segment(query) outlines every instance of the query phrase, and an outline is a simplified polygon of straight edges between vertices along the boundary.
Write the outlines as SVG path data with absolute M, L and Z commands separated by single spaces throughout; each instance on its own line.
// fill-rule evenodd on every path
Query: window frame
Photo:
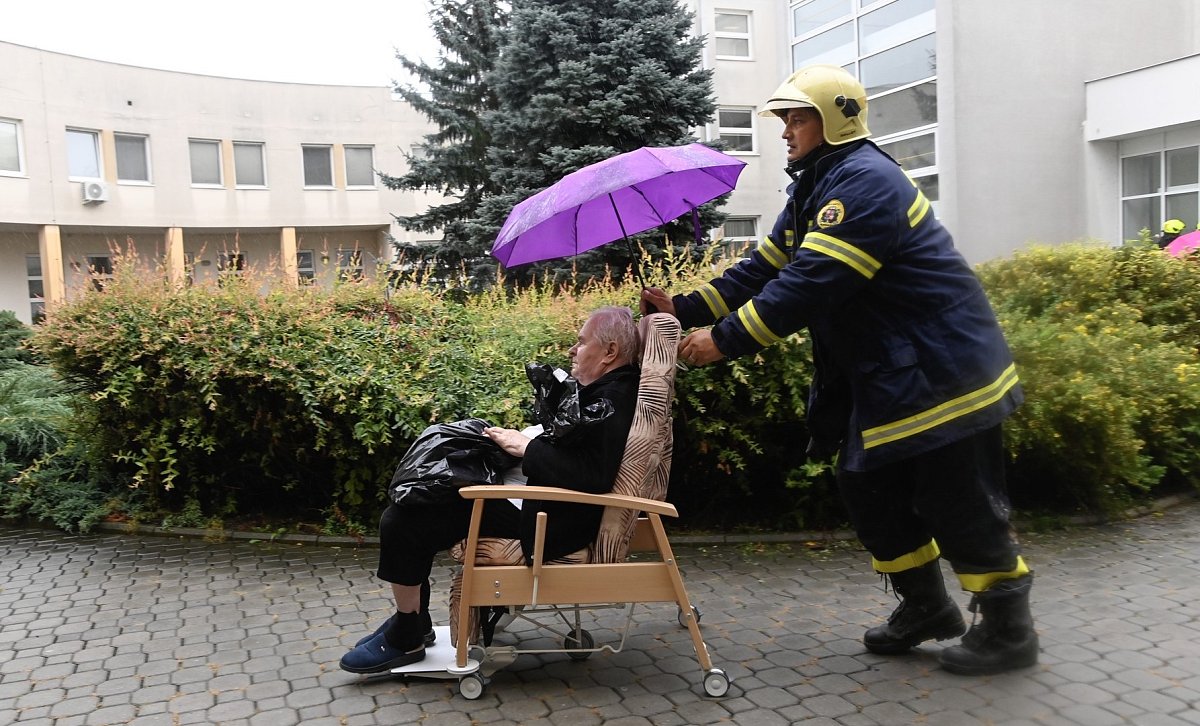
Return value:
M 309 249 L 297 250 L 297 260 L 296 258 L 298 282 L 302 285 L 308 285 L 315 284 L 316 276 L 316 259 L 315 250 Z M 307 265 L 303 263 L 303 259 L 306 255 L 308 259 Z
M 725 149 L 724 153 L 734 156 L 748 156 L 760 154 L 757 142 L 758 119 L 755 107 L 734 105 L 719 105 L 714 115 L 715 122 L 714 124 L 715 140 L 724 140 L 727 133 L 731 136 L 750 136 L 751 146 L 750 150 L 743 150 Z M 750 124 L 749 128 L 726 126 L 721 125 L 721 111 L 730 111 L 747 112 Z
M 94 253 L 84 253 L 83 258 L 83 266 L 81 271 L 86 275 L 88 280 L 95 291 L 102 292 L 108 281 L 112 281 L 114 274 L 114 255 L 110 252 L 98 252 Z M 104 261 L 104 265 L 97 265 L 96 261 Z
M 365 279 L 363 256 L 363 249 L 355 247 L 356 248 L 338 248 L 335 252 L 335 270 L 336 278 L 339 282 L 356 281 Z
M 714 10 L 714 29 L 712 33 L 714 57 L 718 60 L 743 61 L 751 61 L 755 60 L 753 36 L 753 12 L 749 10 L 718 8 Z M 721 15 L 745 17 L 747 30 L 743 33 L 739 32 L 717 30 L 716 18 Z M 747 45 L 746 55 L 732 55 L 722 54 L 717 50 L 718 46 L 717 40 L 722 39 L 745 40 Z
M 267 189 L 269 185 L 269 180 L 267 174 L 267 167 L 265 153 L 265 142 L 257 141 L 243 141 L 235 140 L 230 143 L 232 143 L 234 162 L 234 185 L 235 189 L 249 189 L 256 190 Z M 261 184 L 242 183 L 238 178 L 237 161 L 237 152 L 239 147 L 248 148 L 257 148 L 259 153 L 259 158 L 262 181 Z
M 116 168 L 117 182 L 124 185 L 145 186 L 153 186 L 153 175 L 148 134 L 144 134 L 128 132 L 114 132 L 114 164 Z M 144 158 L 146 179 L 122 178 L 121 157 L 117 141 L 122 138 L 129 139 L 141 139 L 142 151 Z
M 1155 218 L 1149 228 L 1151 236 L 1159 234 L 1164 220 L 1171 219 L 1173 215 L 1182 219 L 1190 232 L 1200 220 L 1200 145 L 1196 144 L 1160 145 L 1155 150 L 1142 150 L 1122 151 L 1118 157 L 1118 176 L 1119 182 L 1118 197 L 1120 237 L 1122 241 L 1136 239 L 1136 234 L 1132 236 L 1127 232 L 1127 204 L 1137 202 L 1150 202 Z M 1127 194 L 1125 188 L 1125 162 L 1140 157 L 1153 157 L 1156 164 L 1156 188 L 1151 191 Z M 1168 176 L 1168 155 L 1175 151 L 1197 148 L 1197 183 L 1171 185 Z M 1168 198 L 1196 194 L 1198 200 L 1189 215 L 1180 215 L 1168 209 Z
M 19 177 L 26 177 L 26 162 L 24 152 L 23 125 L 22 120 L 8 117 L 0 117 L 0 124 L 5 124 L 12 125 L 14 129 L 14 142 L 15 146 L 17 167 L 15 170 L 0 168 L 0 176 Z
M 99 130 L 68 126 L 65 130 L 68 140 L 71 134 L 86 134 L 92 138 L 97 175 L 78 175 L 73 173 L 73 162 L 72 145 L 68 142 L 66 146 L 68 181 L 89 181 L 104 180 L 105 169 Z
M 302 185 L 305 190 L 328 190 L 336 188 L 336 176 L 333 161 L 333 144 L 301 143 L 301 163 Z M 309 151 L 324 150 L 328 167 L 329 179 L 328 183 L 311 183 L 309 179 L 308 158 Z
M 40 254 L 25 254 L 26 262 L 26 270 L 27 290 L 29 294 L 30 316 L 31 324 L 37 324 L 45 319 L 45 290 L 44 286 L 45 274 L 42 264 Z M 33 282 L 39 283 L 42 288 L 42 295 L 33 295 Z M 38 272 L 37 276 L 31 273 L 31 261 L 36 261 Z
M 377 178 L 374 156 L 374 145 L 370 144 L 347 144 L 343 146 L 343 159 L 345 167 L 346 185 L 347 190 L 356 190 L 377 189 L 376 182 Z M 355 184 L 351 183 L 351 173 L 350 150 L 365 150 L 369 151 L 370 157 L 370 172 L 371 183 L 366 185 L 362 184 Z
M 219 139 L 188 137 L 189 177 L 192 187 L 213 189 L 225 187 L 222 143 Z M 195 168 L 192 162 L 192 150 L 193 144 L 214 147 L 216 155 L 217 182 L 197 182 L 195 178 Z

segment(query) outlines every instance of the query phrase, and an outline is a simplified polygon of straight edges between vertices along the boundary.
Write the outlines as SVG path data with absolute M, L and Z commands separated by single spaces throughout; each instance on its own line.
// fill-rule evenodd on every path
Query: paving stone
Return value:
M 99 723 L 267 725 L 478 724 L 677 726 L 712 723 L 865 726 L 902 723 L 1106 726 L 1111 723 L 1200 725 L 1200 509 L 1194 501 L 1151 518 L 1024 537 L 1025 556 L 1039 568 L 1032 602 L 1044 650 L 1038 668 L 986 678 L 958 678 L 940 671 L 936 658 L 943 644 L 926 644 L 898 658 L 870 655 L 861 647 L 862 630 L 885 619 L 897 601 L 879 587 L 859 546 L 815 552 L 798 547 L 750 551 L 734 546 L 676 546 L 691 597 L 705 614 L 701 625 L 714 663 L 736 679 L 725 699 L 708 698 L 687 631 L 676 626 L 670 606 L 638 607 L 625 651 L 574 662 L 560 655 L 526 656 L 494 675 L 482 698 L 466 702 L 454 681 L 366 679 L 337 670 L 339 655 L 388 608 L 388 593 L 373 577 L 374 550 L 110 535 L 71 536 L 46 531 L 31 539 L 16 529 L 0 527 L 0 715 L 0 721 L 67 726 Z M 624 613 L 601 611 L 592 631 L 598 642 L 613 642 Z M 522 624 L 503 637 L 557 646 L 558 641 Z M 443 599 L 451 564 L 440 559 L 434 571 L 435 589 Z M 435 596 L 434 617 L 445 623 L 445 602 Z

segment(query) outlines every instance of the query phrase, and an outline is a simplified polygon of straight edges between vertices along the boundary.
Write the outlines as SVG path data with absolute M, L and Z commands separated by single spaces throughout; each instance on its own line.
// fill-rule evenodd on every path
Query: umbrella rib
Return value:
M 638 186 L 637 183 L 628 187 L 638 194 L 646 202 L 646 206 L 650 209 L 659 221 L 660 224 L 664 224 L 671 220 L 664 220 L 661 214 L 654 206 Z

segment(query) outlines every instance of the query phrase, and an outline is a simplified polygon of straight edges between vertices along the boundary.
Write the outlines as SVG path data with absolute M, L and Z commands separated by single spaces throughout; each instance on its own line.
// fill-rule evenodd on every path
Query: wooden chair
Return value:
M 457 652 L 450 673 L 459 676 L 459 692 L 469 700 L 481 696 L 486 682 L 480 667 L 495 649 L 479 643 L 481 608 L 508 607 L 523 619 L 554 632 L 536 618 L 540 613 L 553 613 L 570 627 L 563 639 L 563 649 L 526 650 L 505 645 L 506 654 L 564 652 L 578 661 L 604 649 L 617 653 L 625 644 L 636 603 L 672 603 L 677 606 L 679 623 L 688 629 L 703 676 L 704 691 L 713 697 L 725 695 L 731 681 L 723 671 L 713 666 L 699 628 L 699 611 L 692 606 L 660 517 L 678 515 L 675 507 L 665 501 L 672 451 L 671 405 L 680 329 L 676 318 L 662 313 L 644 317 L 638 328 L 644 347 L 636 413 L 613 492 L 599 496 L 565 488 L 520 486 L 473 486 L 460 489 L 461 496 L 474 500 L 469 536 L 453 553 L 464 564 L 452 583 L 450 601 L 450 633 Z M 484 501 L 501 498 L 521 498 L 582 503 L 605 507 L 599 534 L 590 547 L 551 563 L 542 559 L 547 513 L 538 514 L 532 567 L 525 566 L 519 540 L 500 540 L 478 536 Z M 626 606 L 628 611 L 619 644 L 596 647 L 591 635 L 580 625 L 580 611 Z M 628 561 L 629 552 L 656 553 L 658 558 Z

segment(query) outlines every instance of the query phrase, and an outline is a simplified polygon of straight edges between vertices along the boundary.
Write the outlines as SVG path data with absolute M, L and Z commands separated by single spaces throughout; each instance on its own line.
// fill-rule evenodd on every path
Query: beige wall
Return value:
M 403 153 L 431 130 L 426 120 L 406 103 L 393 99 L 388 88 L 310 85 L 229 79 L 134 67 L 76 57 L 0 42 L 0 117 L 20 120 L 25 167 L 23 175 L 0 175 L 0 308 L 14 310 L 23 321 L 30 318 L 24 255 L 37 253 L 38 229 L 56 224 L 62 232 L 64 267 L 83 250 L 84 240 L 104 251 L 103 239 L 137 238 L 139 251 L 158 259 L 167 228 L 183 229 L 185 251 L 194 253 L 220 239 L 239 237 L 256 258 L 279 257 L 282 228 L 296 228 L 301 248 L 311 248 L 319 237 L 359 243 L 375 259 L 391 257 L 384 233 L 412 242 L 419 237 L 395 225 L 393 215 L 411 215 L 439 201 L 439 197 L 389 190 L 383 187 L 347 189 L 341 154 L 345 145 L 373 145 L 375 168 L 393 175 L 406 171 Z M 225 188 L 200 188 L 192 184 L 188 138 L 221 140 L 228 151 L 234 141 L 263 142 L 268 186 L 264 189 L 234 189 L 232 157 L 227 159 Z M 66 128 L 100 131 L 104 153 L 102 178 L 108 183 L 109 201 L 83 204 L 80 181 L 67 178 Z M 151 183 L 117 182 L 113 133 L 148 135 Z M 334 146 L 335 189 L 304 189 L 301 144 Z

